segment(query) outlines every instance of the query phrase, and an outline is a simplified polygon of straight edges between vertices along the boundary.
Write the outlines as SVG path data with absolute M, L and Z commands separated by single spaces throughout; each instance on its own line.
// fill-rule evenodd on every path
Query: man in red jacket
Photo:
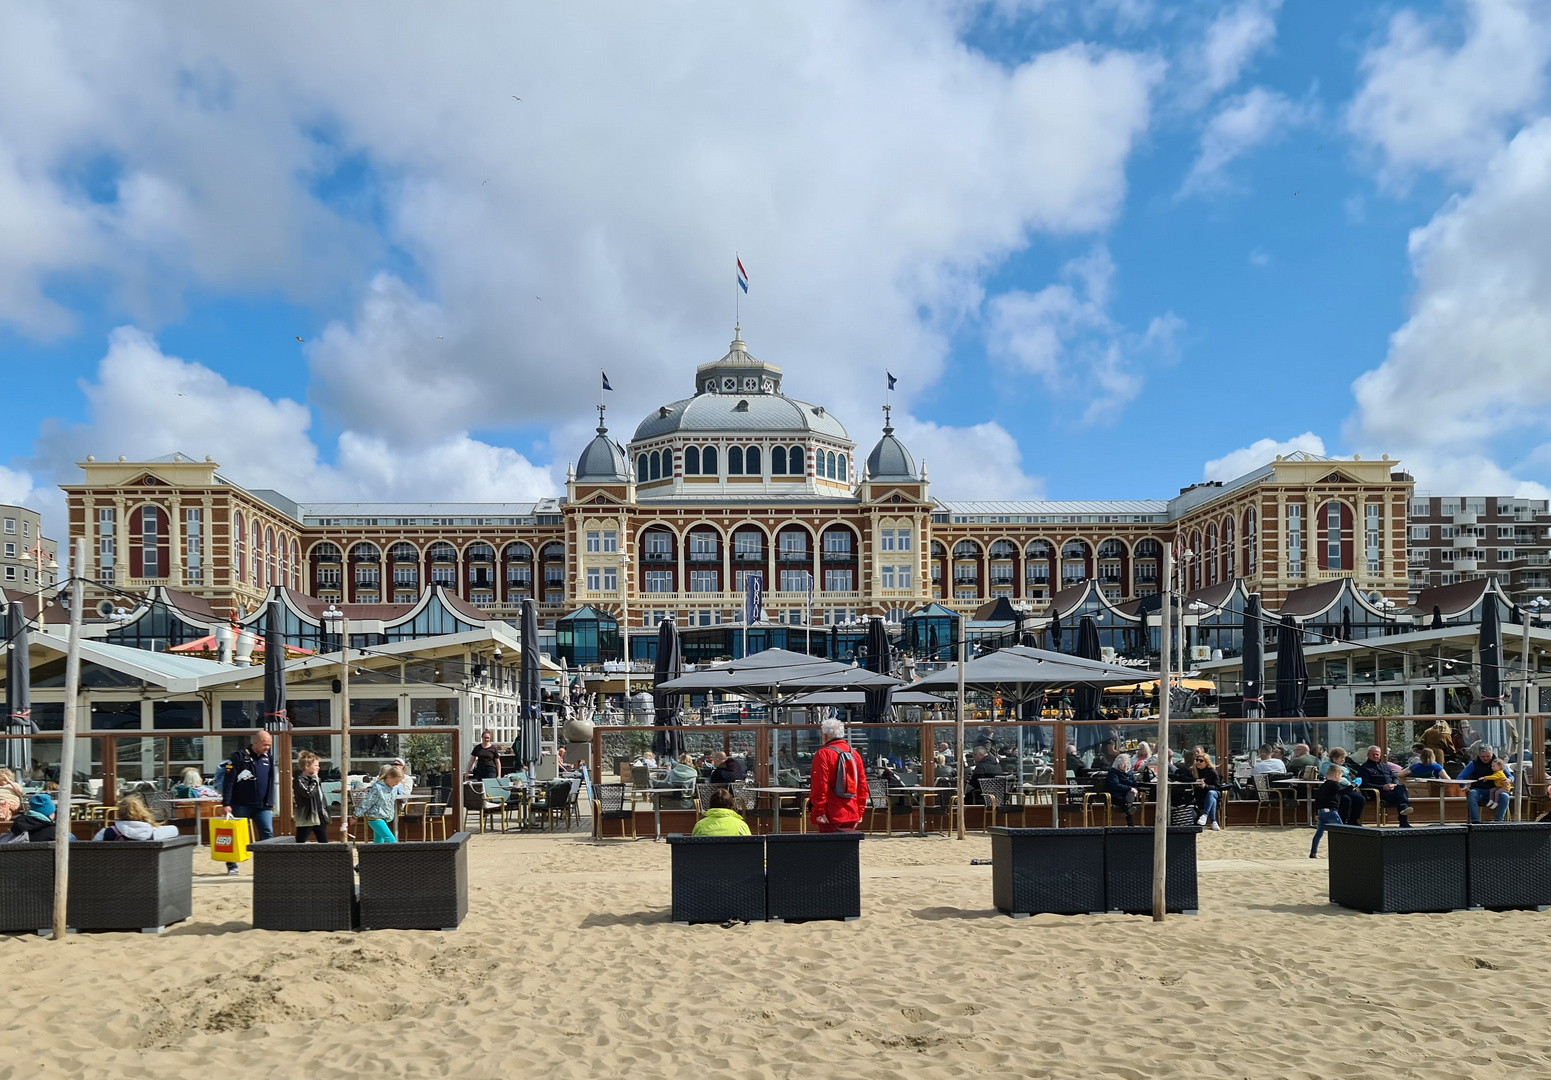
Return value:
M 849 746 L 845 738 L 844 726 L 839 720 L 827 719 L 821 725 L 821 735 L 825 743 L 814 755 L 811 768 L 810 797 L 812 817 L 817 833 L 827 833 L 855 830 L 863 815 L 868 799 L 868 785 L 861 756 Z

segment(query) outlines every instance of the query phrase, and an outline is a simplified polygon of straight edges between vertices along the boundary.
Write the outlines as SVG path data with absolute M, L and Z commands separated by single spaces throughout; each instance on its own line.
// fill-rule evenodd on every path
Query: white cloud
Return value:
M 1353 383 L 1358 408 L 1350 424 L 1349 440 L 1364 452 L 1398 453 L 1423 486 L 1486 495 L 1543 490 L 1545 459 L 1534 449 L 1551 439 L 1551 311 L 1545 300 L 1551 293 L 1551 119 L 1542 119 L 1521 131 L 1488 166 L 1473 190 L 1448 202 L 1426 226 L 1413 231 L 1408 248 L 1417 285 L 1408 320 L 1391 337 L 1385 361 Z M 1542 475 L 1526 477 L 1496 462 L 1517 459 Z
M 1462 29 L 1441 20 L 1427 20 L 1407 9 L 1392 17 L 1385 40 L 1365 54 L 1361 64 L 1363 81 L 1346 115 L 1351 132 L 1377 152 L 1384 176 L 1394 182 L 1416 169 L 1442 170 L 1458 176 L 1473 176 L 1504 144 L 1512 128 L 1545 100 L 1547 63 L 1551 60 L 1551 6 L 1544 0 L 1464 0 Z
M 1227 185 L 1222 172 L 1227 165 L 1259 145 L 1276 141 L 1293 128 L 1309 122 L 1313 116 L 1313 107 L 1295 103 L 1281 93 L 1257 86 L 1244 94 L 1227 101 L 1208 122 L 1202 135 L 1200 152 L 1180 190 L 1180 197 L 1216 190 Z
M 1040 499 L 1044 497 L 1045 487 L 1043 478 L 1030 476 L 1024 471 L 1022 450 L 1013 436 L 997 423 L 991 422 L 960 428 L 945 426 L 906 418 L 897 424 L 897 433 L 910 449 L 919 467 L 926 467 L 935 497 L 966 500 Z
M 1237 82 L 1246 67 L 1258 53 L 1273 43 L 1277 31 L 1275 19 L 1282 0 L 1245 0 L 1221 11 L 1208 27 L 1199 46 L 1188 59 L 1186 67 L 1194 83 L 1185 95 L 1187 102 L 1198 105 Z
M 30 477 L 59 481 L 79 479 L 74 464 L 90 454 L 104 460 L 121 455 L 135 461 L 179 451 L 195 458 L 210 455 L 234 481 L 251 488 L 273 488 L 299 500 L 373 500 L 521 501 L 558 493 L 549 473 L 511 450 L 479 442 L 461 430 L 440 428 L 434 438 L 407 439 L 396 445 L 347 429 L 339 436 L 335 464 L 326 465 L 311 432 L 312 416 L 304 405 L 288 399 L 272 399 L 254 389 L 234 384 L 202 364 L 164 354 L 150 335 L 128 326 L 112 332 L 107 353 L 99 364 L 96 381 L 81 385 L 87 404 L 86 424 L 47 428 L 38 441 Z
M 1295 452 L 1303 452 L 1321 456 L 1326 455 L 1323 440 L 1312 432 L 1306 432 L 1283 441 L 1267 438 L 1260 439 L 1246 447 L 1232 451 L 1220 458 L 1207 461 L 1203 468 L 1203 479 L 1207 481 L 1230 481 L 1272 461 L 1278 456 L 1285 456 Z
M 993 297 L 988 306 L 987 352 L 994 360 L 1040 377 L 1051 394 L 1085 401 L 1082 423 L 1098 423 L 1113 419 L 1142 390 L 1144 362 L 1150 357 L 1173 358 L 1176 339 L 1185 324 L 1171 312 L 1154 318 L 1145 332 L 1136 335 L 1115 324 L 1109 313 L 1114 266 L 1107 249 L 1100 246 L 1063 267 L 1063 281 L 1033 293 L 1015 290 Z
M 0 504 L 35 507 L 37 497 L 40 493 L 34 485 L 31 472 L 0 466 Z
M 1005 68 L 961 44 L 957 9 L 924 1 L 884 6 L 614 8 L 463 5 L 457 15 L 407 4 L 369 15 L 344 6 L 206 7 L 171 15 L 153 4 L 127 4 L 106 13 L 42 6 L 11 13 L 0 59 L 0 320 L 31 334 L 62 333 L 70 315 L 44 300 L 46 283 L 87 277 L 110 288 L 127 319 L 149 330 L 180 315 L 185 294 L 278 294 L 336 318 L 309 348 L 311 403 L 323 423 L 379 440 L 391 456 L 417 454 L 457 432 L 541 428 L 554 436 L 586 420 L 597 368 L 607 366 L 619 392 L 614 417 L 633 417 L 689 391 L 692 366 L 715 358 L 728 336 L 734 247 L 754 276 L 743 325 L 755 354 L 785 365 L 790 390 L 852 414 L 873 400 L 884 356 L 911 403 L 928 400 L 945 369 L 950 334 L 980 309 L 985 275 L 1037 233 L 1073 234 L 1105 229 L 1123 201 L 1127 158 L 1146 128 L 1162 65 L 1149 55 L 1074 44 Z

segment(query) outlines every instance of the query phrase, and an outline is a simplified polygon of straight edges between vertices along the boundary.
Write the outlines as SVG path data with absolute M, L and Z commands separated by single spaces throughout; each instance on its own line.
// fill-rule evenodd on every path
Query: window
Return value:
M 824 552 L 828 554 L 850 554 L 852 550 L 852 536 L 848 531 L 840 530 L 832 530 L 825 533 L 823 537 Z
M 646 535 L 646 552 L 649 556 L 653 555 L 667 557 L 671 552 L 671 536 L 663 532 L 651 532 Z
M 1440 501 L 1440 514 L 1443 516 L 1453 516 L 1460 513 L 1460 502 L 1456 499 L 1444 499 Z
M 1409 530 L 1409 539 L 1413 541 L 1426 541 L 1430 539 L 1431 531 L 1431 526 L 1411 526 Z
M 833 452 L 829 452 L 826 456 L 827 463 L 826 466 L 826 476 L 830 479 L 837 479 L 837 461 L 836 456 Z
M 692 446 L 685 449 L 683 454 L 684 470 L 685 475 L 700 475 L 700 452 L 698 448 Z
M 744 593 L 750 580 L 763 581 L 762 574 L 756 570 L 739 570 L 735 572 L 735 588 L 740 593 Z
M 891 565 L 881 567 L 880 573 L 881 583 L 881 588 L 886 589 L 892 589 L 896 588 L 895 581 L 895 567 Z
M 901 529 L 896 531 L 896 542 L 898 551 L 907 552 L 912 550 L 911 530 L 905 529 Z
M 745 474 L 758 476 L 762 474 L 760 449 L 756 447 L 749 447 L 745 452 Z
M 694 570 L 689 573 L 691 592 L 704 593 L 717 591 L 717 573 L 713 570 Z
M 637 460 L 637 478 L 638 482 L 646 482 L 649 478 L 649 464 L 647 454 L 640 454 Z
M 1377 575 L 1381 573 L 1381 530 L 1380 526 L 1381 508 L 1376 502 L 1365 505 L 1365 543 L 1367 563 L 1367 570 L 1370 575 Z
M 16 533 L 16 519 L 12 518 L 6 518 L 4 521 L 4 529 L 6 533 L 12 534 Z
M 1503 562 L 1507 562 L 1512 561 L 1515 557 L 1514 549 L 1498 549 L 1497 554 L 1498 561 Z
M 787 532 L 780 535 L 780 550 L 783 555 L 803 555 L 807 552 L 806 534 L 798 532 Z
M 771 469 L 772 475 L 785 475 L 787 471 L 787 449 L 778 445 L 771 450 Z
M 152 506 L 145 506 L 141 510 L 142 554 L 142 577 L 153 578 L 162 576 L 159 564 L 159 508 Z
M 433 565 L 431 572 L 431 585 L 436 586 L 441 586 L 449 588 L 456 587 L 456 567 L 451 565 Z
M 1458 526 L 1440 526 L 1440 535 L 1441 539 L 1448 540 L 1452 539 L 1460 535 Z
M 788 475 L 804 475 L 805 471 L 804 461 L 805 457 L 803 448 L 799 446 L 790 447 L 788 458 Z
M 690 536 L 690 557 L 700 559 L 711 559 L 716 557 L 717 549 L 717 542 L 715 533 L 693 532 Z
M 744 471 L 743 452 L 741 448 L 736 446 L 729 448 L 727 456 L 727 471 L 729 475 L 742 475 Z
M 1447 548 L 1440 551 L 1441 561 L 1446 564 L 1452 564 L 1456 558 L 1456 549 L 1451 548 Z
M 1253 574 L 1256 568 L 1258 543 L 1257 538 L 1257 518 L 1256 511 L 1252 508 L 1245 512 L 1242 542 L 1244 551 L 1243 566 L 1245 575 Z
M 597 553 L 601 551 L 601 539 L 600 532 L 596 531 L 586 531 L 585 547 L 586 553 Z
M 1304 507 L 1300 504 L 1289 504 L 1287 508 L 1287 553 L 1288 573 L 1290 577 L 1303 577 L 1303 513 Z
M 1430 504 L 1428 499 L 1414 499 L 1410 505 L 1410 515 L 1413 517 L 1426 517 L 1431 513 Z
M 1483 498 L 1470 498 L 1465 501 L 1465 512 L 1471 514 L 1482 515 L 1486 513 L 1486 500 Z
M 22 533 L 23 537 L 30 537 L 30 522 L 23 520 L 22 525 Z
M 589 567 L 586 571 L 586 588 L 590 591 L 598 591 L 601 587 L 601 572 L 599 568 L 593 567 Z
M 671 571 L 647 571 L 645 575 L 645 592 L 650 593 L 666 593 L 671 591 Z
M 853 575 L 850 569 L 826 569 L 824 573 L 824 587 L 826 591 L 853 591 Z
M 1327 547 L 1327 568 L 1331 570 L 1342 570 L 1341 559 L 1341 504 L 1332 500 L 1326 507 L 1327 515 L 1326 525 Z
M 672 478 L 674 475 L 674 452 L 671 450 L 664 450 L 661 457 L 662 473 L 664 478 Z
M 184 561 L 187 580 L 196 582 L 204 579 L 205 538 L 204 533 L 204 510 L 186 508 L 183 512 L 183 547 L 186 554 Z
M 602 539 L 602 547 L 604 553 L 613 553 L 618 551 L 618 535 L 617 531 L 609 530 L 603 532 Z
M 339 587 L 341 580 L 341 567 L 320 567 L 317 571 L 317 580 L 319 587 Z
M 1497 534 L 1499 539 L 1512 539 L 1514 536 L 1514 526 L 1503 526 L 1499 525 Z
M 896 569 L 897 588 L 902 589 L 910 589 L 912 586 L 912 576 L 910 564 L 899 564 Z
M 784 592 L 805 592 L 807 588 L 808 575 L 805 570 L 781 569 L 780 574 L 780 590 Z
M 761 538 L 759 534 L 747 532 L 737 534 L 734 538 L 735 554 L 740 557 L 750 557 L 757 558 L 761 551 Z
M 380 581 L 380 569 L 376 566 L 358 565 L 355 570 L 355 581 L 358 586 L 363 585 L 377 586 Z M 452 585 L 451 580 L 447 584 Z
M 706 447 L 702 449 L 701 460 L 702 474 L 713 476 L 717 475 L 718 471 L 717 450 L 713 447 Z
M 977 591 L 972 588 L 955 588 L 953 597 L 957 600 L 972 600 L 977 599 Z
M 16 578 L 16 567 L 12 566 L 7 566 L 5 569 L 5 579 L 14 581 Z
M 656 451 L 652 451 L 649 456 L 649 479 L 654 480 L 661 478 L 661 459 L 660 454 Z
M 4 554 L 6 558 L 12 559 L 16 558 L 17 545 L 13 542 L 7 542 L 4 546 Z
M 393 570 L 393 579 L 395 586 L 414 586 L 418 584 L 418 568 L 414 566 L 395 566 Z
M 838 478 L 844 482 L 849 482 L 848 462 L 846 454 L 840 454 L 838 460 Z
M 1025 564 L 1026 579 L 1029 583 L 1043 585 L 1049 582 L 1049 564 L 1046 560 L 1037 562 L 1029 562 Z M 1138 574 L 1140 575 L 1142 567 L 1138 566 Z
M 895 530 L 882 530 L 880 533 L 880 538 L 879 551 L 890 552 L 895 550 Z
M 531 567 L 523 566 L 507 566 L 507 585 L 527 587 L 531 585 L 532 575 Z
M 614 567 L 608 567 L 603 569 L 603 590 L 607 592 L 617 592 L 618 588 L 618 569 Z

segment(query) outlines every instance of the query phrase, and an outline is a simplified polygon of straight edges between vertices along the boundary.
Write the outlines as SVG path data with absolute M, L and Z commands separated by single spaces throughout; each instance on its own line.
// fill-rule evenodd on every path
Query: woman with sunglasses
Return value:
M 1186 756 L 1180 771 L 1180 779 L 1191 786 L 1189 790 L 1198 811 L 1197 826 L 1209 825 L 1212 830 L 1220 830 L 1217 812 L 1219 798 L 1220 778 L 1204 749 L 1198 747 Z

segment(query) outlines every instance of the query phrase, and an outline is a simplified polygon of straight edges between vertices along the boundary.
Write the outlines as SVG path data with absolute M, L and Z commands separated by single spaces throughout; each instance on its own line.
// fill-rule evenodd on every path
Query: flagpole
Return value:
M 740 278 L 740 274 L 735 272 L 735 327 L 741 328 L 741 295 L 742 287 Z M 739 253 L 735 251 L 735 268 L 741 265 L 741 257 Z

